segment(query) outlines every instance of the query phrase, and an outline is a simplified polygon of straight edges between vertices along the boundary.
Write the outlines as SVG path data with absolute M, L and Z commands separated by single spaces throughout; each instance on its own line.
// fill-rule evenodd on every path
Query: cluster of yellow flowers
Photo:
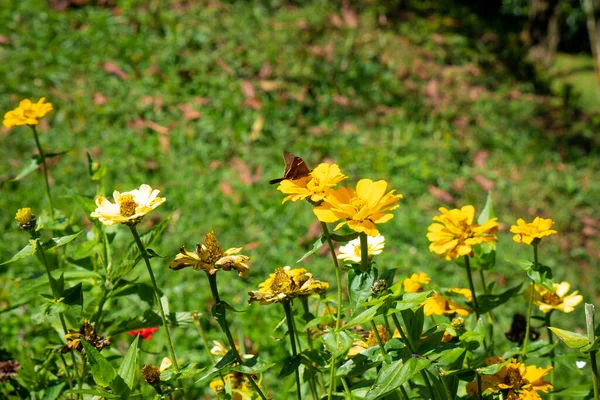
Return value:
M 283 268 L 279 268 L 266 280 L 259 285 L 259 290 L 249 292 L 250 298 L 249 303 L 257 301 L 261 304 L 268 304 L 289 301 L 297 297 L 306 297 L 315 293 L 319 294 L 323 293 L 329 289 L 329 284 L 318 280 L 315 280 L 312 275 L 303 268 L 292 269 L 288 266 Z

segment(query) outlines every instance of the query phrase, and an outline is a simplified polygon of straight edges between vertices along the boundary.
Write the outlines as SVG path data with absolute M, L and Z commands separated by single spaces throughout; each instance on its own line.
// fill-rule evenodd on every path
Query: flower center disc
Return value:
M 560 302 L 560 298 L 557 294 L 549 292 L 543 295 L 543 302 L 546 304 L 554 305 L 558 305 Z
M 138 205 L 135 201 L 133 195 L 127 194 L 120 197 L 120 209 L 119 211 L 121 215 L 125 217 L 129 217 L 135 214 L 136 213 L 136 209 Z

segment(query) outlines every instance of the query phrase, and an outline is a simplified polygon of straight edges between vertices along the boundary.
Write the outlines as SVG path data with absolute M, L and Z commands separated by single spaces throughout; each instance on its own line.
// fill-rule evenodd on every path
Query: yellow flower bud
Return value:
M 30 208 L 22 208 L 17 211 L 15 218 L 21 228 L 27 231 L 34 229 L 36 225 L 36 221 L 35 217 L 32 213 Z

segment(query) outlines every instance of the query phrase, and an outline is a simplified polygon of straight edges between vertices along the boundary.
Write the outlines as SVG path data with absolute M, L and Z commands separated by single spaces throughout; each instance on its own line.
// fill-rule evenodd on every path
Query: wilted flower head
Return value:
M 342 187 L 336 190 L 331 190 L 321 205 L 312 209 L 319 221 L 329 223 L 344 220 L 335 227 L 336 230 L 347 224 L 352 229 L 357 232 L 363 232 L 370 236 L 375 236 L 379 234 L 376 224 L 385 223 L 392 219 L 394 215 L 388 212 L 400 207 L 396 203 L 404 196 L 400 195 L 394 195 L 394 190 L 386 193 L 388 183 L 382 180 L 375 182 L 369 179 L 362 179 L 357 184 L 356 189 Z
M 154 365 L 144 365 L 141 371 L 144 381 L 151 385 L 154 385 L 160 382 L 160 372 L 159 368 Z
M 288 195 L 281 201 L 284 203 L 289 200 L 294 202 L 300 200 L 310 197 L 310 201 L 318 202 L 324 199 L 329 192 L 331 188 L 341 181 L 347 178 L 341 171 L 337 164 L 322 163 L 310 172 L 309 176 L 299 178 L 294 180 L 288 179 L 282 180 L 277 189 L 283 193 Z
M 361 249 L 360 238 L 353 239 L 345 245 L 340 247 L 340 253 L 337 257 L 341 260 L 353 263 L 361 263 Z M 381 254 L 385 246 L 385 238 L 381 234 L 376 236 L 367 236 L 367 240 L 368 254 L 369 258 Z
M 547 393 L 552 388 L 551 384 L 542 378 L 552 369 L 551 365 L 546 368 L 541 368 L 534 366 L 527 366 L 521 363 L 518 363 L 516 359 L 512 359 L 499 371 L 493 375 L 481 375 L 481 385 L 483 391 L 499 392 L 502 393 L 504 399 L 511 400 L 525 399 L 530 400 L 541 400 L 538 390 Z M 478 387 L 477 382 L 472 382 L 467 385 L 467 392 L 472 395 L 476 395 L 478 391 Z M 486 365 L 500 364 L 505 362 L 501 357 L 491 357 L 486 360 Z
M 38 119 L 44 116 L 49 112 L 53 110 L 52 103 L 45 103 L 45 98 L 41 98 L 37 103 L 33 103 L 28 99 L 22 100 L 17 108 L 8 112 L 4 116 L 3 123 L 5 127 L 10 128 L 20 125 L 38 125 Z
M 403 284 L 405 294 L 406 293 L 413 293 L 422 292 L 423 290 L 422 284 L 429 284 L 431 280 L 429 276 L 425 273 L 414 273 L 408 277 L 404 279 Z
M 551 219 L 547 219 L 536 217 L 532 223 L 526 223 L 523 219 L 519 218 L 516 225 L 511 226 L 510 232 L 516 234 L 512 237 L 515 242 L 528 244 L 537 243 L 544 237 L 558 233 L 556 230 L 550 229 L 555 222 Z
M 18 371 L 21 367 L 20 363 L 15 360 L 6 360 L 4 361 L 0 361 L 0 383 L 4 382 L 11 378 L 18 376 Z
M 205 241 L 201 244 L 197 244 L 195 252 L 187 251 L 183 245 L 180 249 L 180 253 L 176 255 L 175 260 L 169 263 L 169 269 L 178 270 L 191 266 L 194 270 L 203 270 L 211 274 L 215 274 L 219 269 L 229 271 L 233 269 L 237 271 L 239 276 L 245 276 L 249 271 L 249 257 L 239 254 L 243 248 L 231 248 L 225 251 L 222 250 L 213 232 L 209 232 L 205 237 Z
M 153 189 L 148 184 L 142 184 L 139 189 L 135 189 L 129 192 L 121 193 L 115 190 L 113 196 L 115 203 L 111 202 L 102 196 L 96 197 L 95 202 L 97 206 L 96 210 L 89 215 L 93 218 L 97 218 L 104 224 L 108 226 L 115 224 L 124 224 L 130 226 L 134 226 L 138 224 L 145 215 L 165 202 L 166 198 L 157 197 L 159 190 Z
M 429 250 L 449 260 L 455 259 L 461 256 L 469 255 L 473 255 L 473 246 L 482 243 L 490 244 L 497 240 L 496 234 L 498 229 L 497 218 L 494 218 L 481 225 L 474 223 L 474 218 L 475 210 L 473 206 L 468 205 L 458 209 L 449 210 L 443 207 L 438 210 L 443 214 L 433 217 L 434 223 L 429 226 L 427 237 L 431 242 Z
M 305 268 L 292 269 L 288 266 L 283 268 L 279 268 L 266 280 L 259 285 L 259 290 L 249 292 L 250 297 L 249 302 L 257 301 L 261 304 L 270 304 L 280 302 L 288 301 L 296 297 L 303 297 L 308 296 L 314 293 L 323 293 L 329 289 L 329 284 L 321 281 L 315 280 L 311 274 L 307 272 Z
M 98 335 L 94 326 L 89 323 L 86 319 L 78 331 L 71 329 L 69 331 L 65 336 L 67 343 L 61 350 L 62 354 L 74 350 L 75 350 L 85 355 L 85 350 L 80 340 L 84 340 L 99 351 L 111 344 L 110 339 Z
M 553 283 L 553 291 L 549 291 L 549 290 L 540 285 L 535 285 L 535 290 L 533 294 L 533 300 L 535 305 L 537 305 L 542 312 L 547 313 L 553 310 L 558 310 L 567 313 L 574 311 L 575 307 L 583 301 L 583 297 L 575 291 L 567 295 L 567 294 L 570 289 L 570 283 L 564 281 L 559 284 L 557 283 Z M 525 290 L 525 297 L 529 300 L 532 294 L 532 284 Z
M 127 334 L 137 336 L 135 335 L 140 335 L 141 338 L 145 340 L 149 340 L 152 338 L 153 334 L 157 332 L 158 331 L 158 327 L 148 327 L 150 328 L 145 328 L 136 330 L 128 331 Z
M 426 316 L 435 315 L 446 315 L 450 316 L 456 314 L 465 317 L 469 315 L 472 311 L 470 308 L 459 304 L 453 301 L 448 297 L 443 296 L 436 292 L 434 292 L 432 296 L 424 301 L 423 305 L 424 307 L 424 313 Z M 472 301 L 472 292 L 468 289 L 453 288 L 447 291 L 447 295 L 456 294 L 463 296 L 468 301 Z
M 35 229 L 36 225 L 36 218 L 32 213 L 30 208 L 22 208 L 17 211 L 15 218 L 21 229 L 28 231 Z

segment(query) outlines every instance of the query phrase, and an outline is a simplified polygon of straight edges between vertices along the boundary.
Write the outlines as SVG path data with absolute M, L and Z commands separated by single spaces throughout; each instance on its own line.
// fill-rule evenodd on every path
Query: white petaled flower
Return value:
M 361 263 L 361 248 L 360 239 L 357 238 L 340 247 L 340 254 L 338 255 L 338 259 L 348 262 L 357 263 Z M 381 254 L 385 245 L 385 239 L 383 235 L 378 235 L 376 236 L 367 236 L 367 240 L 368 254 L 369 258 Z
M 145 215 L 165 202 L 167 198 L 157 197 L 159 190 L 153 189 L 148 184 L 142 184 L 139 189 L 121 193 L 115 190 L 113 194 L 114 204 L 102 196 L 96 197 L 95 202 L 97 206 L 96 210 L 89 215 L 93 218 L 98 218 L 104 224 L 108 226 L 115 224 L 125 224 L 130 226 L 137 225 Z

